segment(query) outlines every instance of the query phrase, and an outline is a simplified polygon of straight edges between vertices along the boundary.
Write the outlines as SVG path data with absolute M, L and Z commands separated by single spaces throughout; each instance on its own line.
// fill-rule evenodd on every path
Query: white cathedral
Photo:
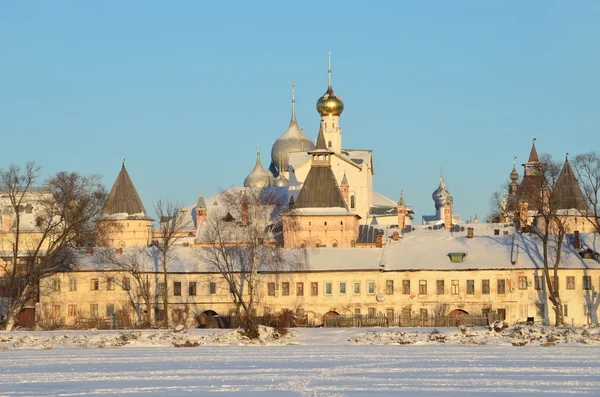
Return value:
M 397 202 L 374 191 L 373 186 L 374 169 L 372 151 L 363 149 L 344 149 L 342 145 L 342 130 L 340 124 L 340 117 L 344 109 L 344 104 L 341 98 L 333 91 L 331 81 L 331 55 L 329 58 L 328 85 L 327 91 L 317 101 L 316 107 L 320 117 L 319 132 L 323 134 L 328 149 L 332 152 L 331 168 L 338 185 L 344 194 L 349 211 L 360 216 L 360 224 L 398 225 Z M 271 152 L 271 163 L 267 171 L 262 165 L 259 151 L 255 166 L 244 181 L 244 187 L 252 188 L 273 186 L 287 189 L 291 197 L 296 198 L 304 182 L 311 167 L 311 156 L 309 152 L 315 148 L 315 144 L 303 131 L 298 124 L 295 111 L 294 82 L 292 82 L 292 114 L 288 129 L 274 142 Z M 411 225 L 413 212 L 409 207 L 406 212 L 405 225 Z

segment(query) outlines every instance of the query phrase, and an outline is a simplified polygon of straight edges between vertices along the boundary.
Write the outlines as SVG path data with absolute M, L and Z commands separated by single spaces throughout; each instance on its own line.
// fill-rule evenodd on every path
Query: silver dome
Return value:
M 248 176 L 244 179 L 244 187 L 253 187 L 262 188 L 270 186 L 271 182 L 271 174 L 264 169 L 261 163 L 260 156 L 260 150 L 257 153 L 257 158 L 255 166 Z
M 435 208 L 440 209 L 446 205 L 450 205 L 453 203 L 453 199 L 447 189 L 445 181 L 442 175 L 440 173 L 440 184 L 438 188 L 433 192 L 432 197 L 435 203 Z
M 314 150 L 314 144 L 311 139 L 307 137 L 299 127 L 296 119 L 295 110 L 294 87 L 294 82 L 292 82 L 292 114 L 290 123 L 288 129 L 274 143 L 271 152 L 271 157 L 272 161 L 269 168 L 274 175 L 277 177 L 282 170 L 288 170 L 289 162 L 289 155 L 291 152 L 306 151 Z
M 288 187 L 289 185 L 290 184 L 288 179 L 283 176 L 283 174 L 278 174 L 280 175 L 276 178 L 274 180 L 272 185 L 276 187 Z

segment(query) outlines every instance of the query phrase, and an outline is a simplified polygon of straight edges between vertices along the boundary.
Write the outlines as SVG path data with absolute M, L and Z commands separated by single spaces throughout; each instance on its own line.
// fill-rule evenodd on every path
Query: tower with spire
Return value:
M 132 246 L 136 247 L 145 246 L 151 242 L 152 234 L 152 223 L 153 219 L 149 217 L 125 166 L 125 161 L 123 160 L 121 169 L 110 191 L 104 206 L 101 212 L 100 220 L 97 224 L 101 231 L 99 235 L 103 236 L 99 242 L 99 245 L 115 247 L 127 247 Z
M 305 181 L 295 201 L 288 212 L 283 215 L 284 247 L 350 247 L 357 240 L 359 216 L 349 211 L 346 201 L 331 168 L 331 158 L 334 153 L 326 144 L 322 129 L 318 136 L 315 149 L 309 152 L 312 159 L 311 166 Z
M 339 119 L 344 109 L 344 104 L 342 100 L 332 89 L 331 74 L 331 52 L 329 52 L 328 86 L 326 93 L 318 99 L 316 106 L 317 110 L 321 117 L 320 125 L 320 129 L 323 133 L 327 147 L 335 153 L 339 154 L 342 148 L 342 133 L 339 123 Z

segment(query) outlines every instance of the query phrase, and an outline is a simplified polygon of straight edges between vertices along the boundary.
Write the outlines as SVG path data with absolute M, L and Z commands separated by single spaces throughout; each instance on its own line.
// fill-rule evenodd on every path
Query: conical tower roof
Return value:
M 539 158 L 537 152 L 535 144 L 535 140 L 536 140 L 534 137 L 533 141 L 532 146 L 529 157 L 528 162 L 529 163 L 539 162 Z
M 144 219 L 151 220 L 147 213 L 134 185 L 127 171 L 123 162 L 122 167 L 110 191 L 101 214 L 103 214 L 115 219 Z
M 581 211 L 585 211 L 589 209 L 580 187 L 567 158 L 566 158 L 562 169 L 555 186 L 551 195 L 551 201 L 552 205 L 555 210 L 562 210 L 575 209 Z
M 310 152 L 313 156 L 311 167 L 307 175 L 301 190 L 294 205 L 294 209 L 301 208 L 343 208 L 347 210 L 347 206 L 332 170 L 330 162 L 328 158 L 333 152 L 327 149 L 324 142 L 323 132 L 320 130 L 316 149 Z M 325 156 L 326 160 L 316 160 L 320 156 Z
M 197 202 L 196 208 L 207 208 L 206 205 L 203 195 L 202 189 L 201 191 Z

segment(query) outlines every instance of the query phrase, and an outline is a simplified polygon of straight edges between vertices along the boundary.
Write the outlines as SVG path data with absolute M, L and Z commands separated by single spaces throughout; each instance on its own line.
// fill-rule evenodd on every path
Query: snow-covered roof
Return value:
M 515 233 L 507 235 L 476 235 L 471 239 L 463 235 L 454 236 L 442 229 L 428 234 L 406 234 L 399 240 L 384 239 L 385 248 L 306 248 L 306 262 L 303 271 L 366 271 L 465 270 L 527 269 L 539 269 L 543 267 L 542 247 L 540 242 L 532 235 Z M 567 236 L 564 241 L 560 269 L 600 269 L 600 263 L 593 259 L 583 259 L 578 253 L 588 248 L 595 252 L 600 251 L 600 237 L 595 234 L 581 234 L 581 249 L 573 248 L 573 236 Z M 211 272 L 212 268 L 201 260 L 203 247 L 175 247 L 174 256 L 169 265 L 169 272 Z M 124 248 L 119 258 L 136 257 L 143 265 L 143 269 L 150 272 L 159 271 L 158 251 L 154 246 L 144 248 Z M 109 263 L 103 262 L 100 255 L 81 254 L 77 262 L 79 270 L 97 270 L 115 268 Z M 298 261 L 298 250 L 284 249 L 284 255 L 291 261 Z M 462 262 L 455 263 L 450 260 L 450 253 L 466 253 Z M 389 237 L 393 228 L 388 228 L 385 234 Z

